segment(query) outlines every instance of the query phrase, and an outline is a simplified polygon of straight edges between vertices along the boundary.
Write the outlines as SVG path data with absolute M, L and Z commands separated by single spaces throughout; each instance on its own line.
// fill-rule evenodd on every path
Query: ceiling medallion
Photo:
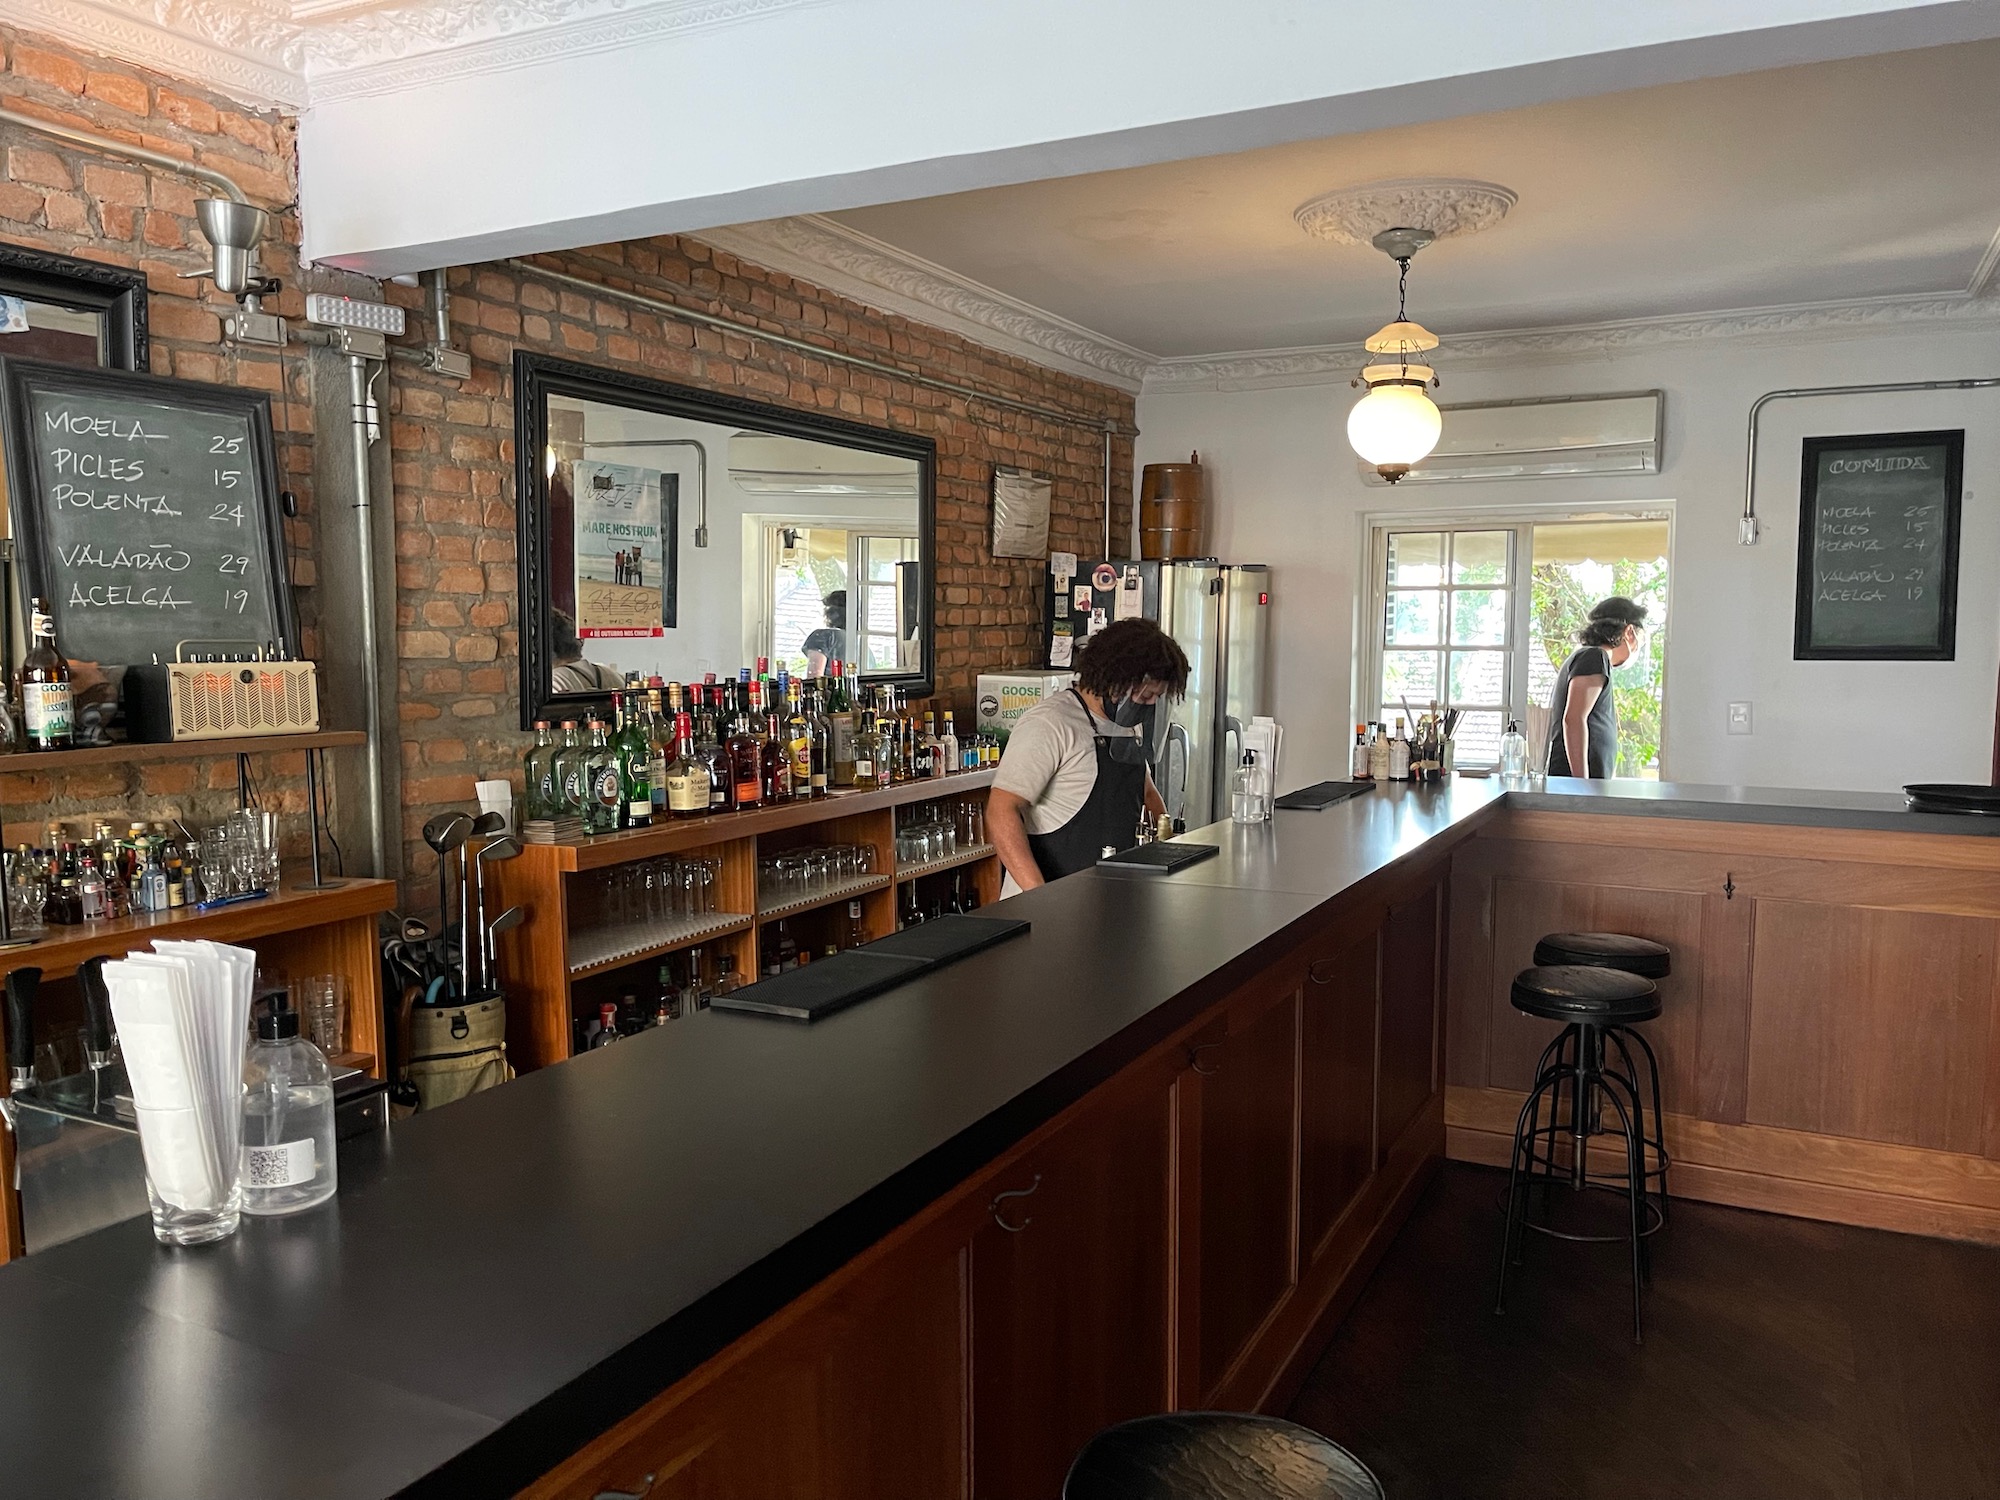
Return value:
M 1377 236 L 1391 228 L 1423 230 L 1434 240 L 1479 232 L 1497 225 L 1518 201 L 1516 192 L 1498 184 L 1470 179 L 1414 178 L 1376 182 L 1340 189 L 1309 200 L 1294 211 L 1294 220 L 1307 235 L 1343 244 L 1362 246 L 1378 245 Z

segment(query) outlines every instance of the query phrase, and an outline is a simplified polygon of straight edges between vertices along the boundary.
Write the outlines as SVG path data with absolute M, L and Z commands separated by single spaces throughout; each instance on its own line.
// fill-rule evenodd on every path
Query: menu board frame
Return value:
M 122 371 L 0 356 L 0 427 L 4 427 L 9 507 L 20 567 L 19 593 L 23 598 L 41 596 L 57 602 L 58 577 L 50 554 L 47 527 L 48 486 L 27 420 L 36 394 L 92 394 L 151 401 L 244 421 L 249 434 L 250 496 L 258 535 L 249 545 L 261 551 L 271 591 L 270 616 L 276 622 L 280 655 L 293 659 L 301 654 L 301 641 L 289 580 L 270 397 L 264 392 Z M 156 649 L 160 660 L 169 660 L 175 641 L 163 639 Z M 131 666 L 140 662 L 99 662 L 103 666 Z M 60 641 L 63 610 L 56 608 Z
M 1876 434 L 1808 437 L 1802 440 L 1802 470 L 1795 617 L 1794 660 L 1954 661 L 1961 521 L 1964 429 Z M 1891 450 L 1914 446 L 1941 446 L 1946 453 L 1942 482 L 1945 513 L 1942 556 L 1937 578 L 1938 603 L 1935 632 L 1924 638 L 1872 645 L 1828 644 L 1817 640 L 1815 611 L 1817 540 L 1821 518 L 1819 478 L 1822 458 L 1831 452 L 1864 460 Z

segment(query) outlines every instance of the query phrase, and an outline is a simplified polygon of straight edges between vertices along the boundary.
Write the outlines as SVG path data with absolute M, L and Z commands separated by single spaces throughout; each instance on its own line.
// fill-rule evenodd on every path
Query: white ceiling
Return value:
M 1337 186 L 1416 176 L 1478 177 L 1514 188 L 1521 201 L 1498 229 L 1430 247 L 1413 263 L 1411 313 L 1441 333 L 1543 327 L 1714 310 L 1966 290 L 1990 260 L 2000 209 L 2000 42 L 1978 42 L 1666 86 L 1221 156 L 976 191 L 837 213 L 837 223 L 1159 358 L 1347 342 L 1362 337 L 1394 313 L 1394 266 L 1377 252 L 1309 239 L 1291 219 L 1299 203 Z

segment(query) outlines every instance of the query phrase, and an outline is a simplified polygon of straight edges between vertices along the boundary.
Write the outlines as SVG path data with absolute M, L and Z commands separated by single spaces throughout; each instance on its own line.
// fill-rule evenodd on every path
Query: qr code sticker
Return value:
M 310 1181 L 315 1174 L 316 1156 L 313 1140 L 303 1139 L 275 1146 L 245 1147 L 242 1177 L 244 1186 L 258 1188 L 284 1187 Z

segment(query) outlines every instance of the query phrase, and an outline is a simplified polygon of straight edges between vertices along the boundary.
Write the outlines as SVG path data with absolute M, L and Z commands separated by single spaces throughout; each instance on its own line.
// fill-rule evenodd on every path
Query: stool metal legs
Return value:
M 1511 1152 L 1495 1312 L 1504 1313 L 1508 1268 L 1519 1260 L 1520 1235 L 1528 1229 L 1571 1241 L 1597 1242 L 1630 1237 L 1635 1342 L 1642 1342 L 1641 1292 L 1649 1277 L 1649 1254 L 1645 1241 L 1654 1226 L 1646 1224 L 1648 1201 L 1644 1110 L 1630 1056 L 1621 1038 L 1612 1035 L 1627 1072 L 1606 1067 L 1607 1028 L 1580 1024 L 1567 1027 L 1547 1047 L 1537 1065 L 1535 1083 L 1518 1116 Z M 1539 1171 L 1545 1193 L 1555 1185 L 1558 1137 L 1565 1131 L 1561 1107 L 1564 1084 L 1569 1088 L 1570 1185 L 1575 1192 L 1594 1187 L 1623 1194 L 1628 1198 L 1629 1236 L 1572 1235 L 1531 1221 L 1527 1201 Z M 1588 1163 L 1591 1138 L 1600 1133 L 1600 1101 L 1609 1101 L 1627 1150 L 1624 1187 L 1591 1176 Z M 1544 1137 L 1540 1111 L 1544 1094 L 1550 1097 L 1550 1120 Z
M 1670 1161 L 1664 1142 L 1664 1118 L 1657 1057 L 1643 1033 L 1637 1030 L 1623 1027 L 1609 1027 L 1606 1032 L 1618 1047 L 1629 1079 L 1636 1083 L 1638 1075 L 1626 1046 L 1627 1037 L 1638 1044 L 1646 1060 L 1652 1097 L 1653 1133 L 1646 1138 L 1642 1123 L 1641 1134 L 1656 1155 L 1658 1165 L 1648 1168 L 1647 1177 L 1657 1176 L 1659 1183 L 1659 1212 L 1661 1224 L 1666 1222 L 1668 1211 L 1668 1172 Z

